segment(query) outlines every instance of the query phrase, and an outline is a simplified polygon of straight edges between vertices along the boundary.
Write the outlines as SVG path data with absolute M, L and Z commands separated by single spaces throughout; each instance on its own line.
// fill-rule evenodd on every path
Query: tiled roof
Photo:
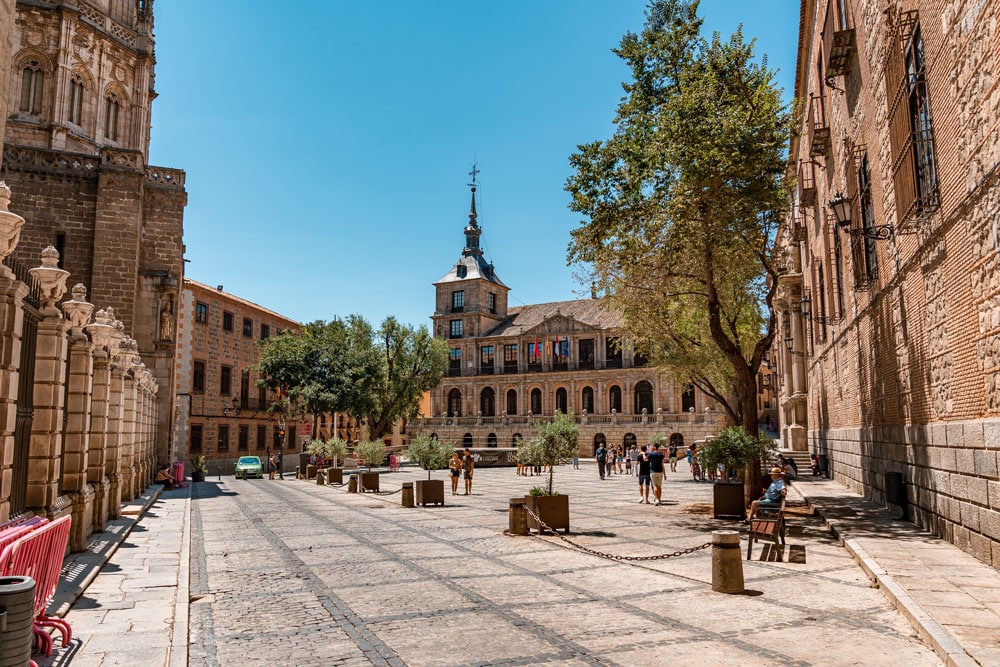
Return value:
M 601 329 L 615 329 L 621 327 L 621 317 L 619 313 L 603 309 L 599 300 L 589 299 L 563 301 L 528 305 L 510 308 L 507 317 L 487 333 L 483 337 L 512 337 L 519 336 L 533 329 L 546 320 L 558 314 L 578 321 L 586 325 Z
M 199 282 L 190 278 L 184 277 L 184 284 L 201 289 L 214 295 L 223 297 L 235 303 L 238 303 L 252 308 L 294 325 L 301 326 L 298 322 L 286 316 L 248 300 Z
M 496 275 L 492 265 L 486 262 L 481 254 L 463 253 L 459 260 L 444 277 L 439 280 L 436 284 L 481 278 L 498 285 L 505 286 Z M 464 267 L 464 274 L 460 275 L 459 267 Z

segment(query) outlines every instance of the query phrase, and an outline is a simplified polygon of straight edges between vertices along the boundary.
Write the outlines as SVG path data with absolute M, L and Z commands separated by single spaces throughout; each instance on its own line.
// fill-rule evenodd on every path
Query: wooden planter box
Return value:
M 379 492 L 379 473 L 375 472 L 371 473 L 365 472 L 360 472 L 360 486 L 359 491 L 366 492 Z
M 415 482 L 415 500 L 416 504 L 424 506 L 428 504 L 433 504 L 444 505 L 444 480 L 419 480 Z
M 744 493 L 744 487 L 742 482 L 732 483 L 718 482 L 713 485 L 713 512 L 714 518 L 745 518 L 746 512 Z
M 343 484 L 343 468 L 331 467 L 327 469 L 327 484 Z
M 312 464 L 307 464 L 306 469 L 305 467 L 306 473 L 306 480 L 313 480 L 316 476 L 317 470 L 317 466 Z
M 192 482 L 201 482 L 205 481 L 205 472 L 201 471 L 193 471 L 191 474 Z
M 535 513 L 545 524 L 554 530 L 563 530 L 567 534 L 570 528 L 569 515 L 569 495 L 541 496 L 529 496 L 525 496 L 525 503 L 528 509 Z M 528 528 L 541 531 L 538 524 L 529 513 L 528 518 Z

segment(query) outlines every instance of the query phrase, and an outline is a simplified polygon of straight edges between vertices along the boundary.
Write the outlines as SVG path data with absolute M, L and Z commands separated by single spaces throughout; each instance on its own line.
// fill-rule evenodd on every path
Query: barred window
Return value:
M 240 425 L 238 433 L 238 451 L 247 451 L 249 448 L 249 425 Z
M 862 155 L 857 174 L 858 182 L 858 197 L 862 228 L 867 234 L 859 239 L 862 252 L 854 269 L 860 273 L 856 277 L 859 283 L 873 284 L 877 278 L 877 258 L 875 245 L 874 230 L 875 225 L 871 189 L 871 177 L 867 154 Z
M 893 160 L 892 165 L 898 225 L 902 225 L 912 219 L 920 219 L 938 208 L 940 204 L 937 180 L 932 118 L 927 86 L 923 44 L 917 12 L 911 11 L 900 15 L 895 23 L 886 62 L 887 89 L 895 93 L 887 100 L 890 120 L 890 136 Z
M 228 425 L 218 425 L 218 452 L 229 452 L 229 442 L 230 438 Z
M 193 453 L 199 453 L 202 451 L 203 429 L 202 425 L 191 425 L 190 432 L 189 451 Z

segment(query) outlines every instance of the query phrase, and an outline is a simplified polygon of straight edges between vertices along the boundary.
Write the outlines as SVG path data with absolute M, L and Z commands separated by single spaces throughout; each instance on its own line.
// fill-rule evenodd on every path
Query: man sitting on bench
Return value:
M 787 491 L 785 481 L 783 478 L 784 472 L 781 467 L 775 467 L 770 470 L 771 482 L 768 488 L 761 498 L 752 502 L 747 523 L 756 515 L 759 506 L 769 506 L 776 507 L 780 505 L 785 496 Z

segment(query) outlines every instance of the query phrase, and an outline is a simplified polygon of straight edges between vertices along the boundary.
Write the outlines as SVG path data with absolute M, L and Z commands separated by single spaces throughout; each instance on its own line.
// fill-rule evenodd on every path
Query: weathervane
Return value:
M 477 187 L 477 177 L 480 172 L 478 165 L 474 156 L 474 161 L 471 169 L 469 174 L 472 178 L 472 182 L 467 184 L 470 187 L 474 189 Z

